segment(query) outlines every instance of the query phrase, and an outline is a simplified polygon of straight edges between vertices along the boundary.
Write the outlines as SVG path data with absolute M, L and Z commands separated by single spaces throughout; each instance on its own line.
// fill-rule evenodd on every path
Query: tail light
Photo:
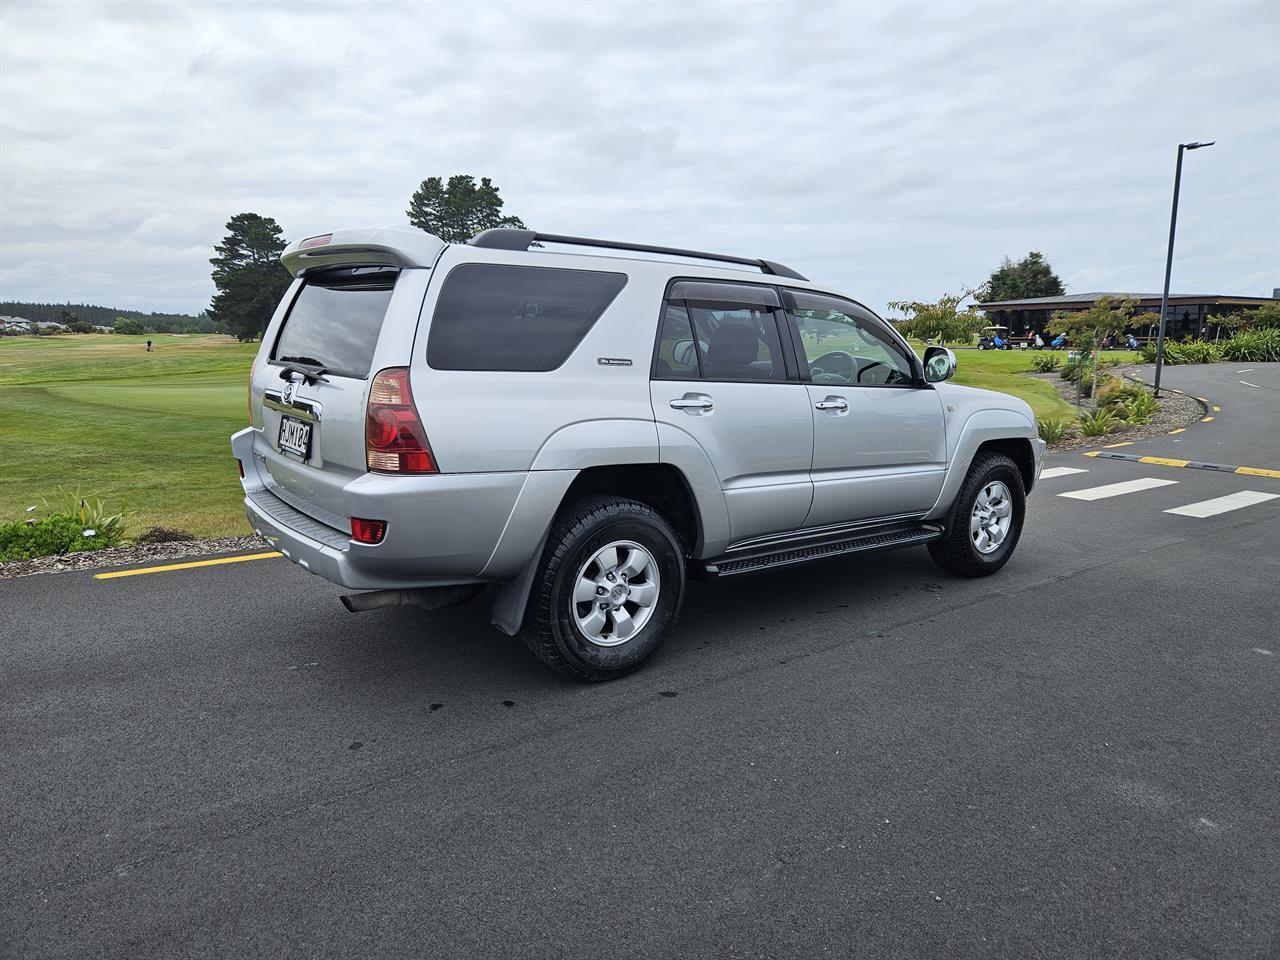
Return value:
M 370 391 L 366 416 L 366 452 L 367 468 L 371 471 L 414 474 L 435 473 L 438 469 L 428 444 L 425 430 L 413 402 L 409 380 L 409 371 L 405 368 L 389 368 L 381 371 L 374 377 Z
M 248 423 L 251 427 L 253 423 L 252 406 L 252 390 L 254 375 L 256 367 L 256 358 L 251 364 L 248 378 L 247 391 L 247 407 Z
M 387 525 L 385 521 L 351 517 L 351 524 L 352 539 L 360 543 L 375 545 L 381 542 L 385 535 Z

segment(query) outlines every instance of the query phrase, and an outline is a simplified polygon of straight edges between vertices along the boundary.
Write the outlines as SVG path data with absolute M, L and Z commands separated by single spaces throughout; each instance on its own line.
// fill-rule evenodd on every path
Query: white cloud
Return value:
M 276 217 L 292 239 L 342 226 L 402 220 L 410 193 L 424 176 L 467 172 L 494 177 L 513 212 L 540 229 L 729 251 L 781 260 L 879 307 L 891 299 L 931 297 L 982 280 L 1004 255 L 1042 249 L 1072 288 L 1158 289 L 1162 275 L 1174 149 L 1179 139 L 1217 139 L 1218 146 L 1187 157 L 1174 287 L 1191 292 L 1269 293 L 1280 275 L 1280 9 L 1266 2 L 1192 4 L 620 4 L 152 5 L 6 4 L 0 24 L 0 299 L 86 300 L 126 308 L 199 310 L 212 294 L 207 261 L 228 217 L 249 210 Z

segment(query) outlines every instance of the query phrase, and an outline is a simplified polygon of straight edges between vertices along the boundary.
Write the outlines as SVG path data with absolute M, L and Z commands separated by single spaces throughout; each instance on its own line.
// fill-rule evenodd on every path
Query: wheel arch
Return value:
M 694 555 L 703 541 L 702 520 L 690 483 L 679 468 L 669 463 L 612 463 L 593 465 L 577 471 L 568 479 L 568 471 L 551 471 L 546 475 L 558 477 L 554 486 L 548 486 L 546 491 L 552 497 L 540 497 L 540 530 L 534 550 L 523 558 L 523 565 L 501 582 L 495 595 L 491 619 L 494 625 L 504 632 L 514 636 L 519 630 L 533 585 L 534 576 L 555 518 L 567 504 L 587 496 L 600 495 L 629 499 L 649 505 L 670 523 L 687 556 Z

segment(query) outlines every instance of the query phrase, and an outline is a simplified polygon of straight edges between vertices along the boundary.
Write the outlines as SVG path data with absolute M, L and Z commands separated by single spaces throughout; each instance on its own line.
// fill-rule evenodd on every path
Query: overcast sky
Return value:
M 244 210 L 274 216 L 290 240 L 342 227 L 404 222 L 409 196 L 424 176 L 462 173 L 492 176 L 512 212 L 536 229 L 723 251 L 778 260 L 882 309 L 889 300 L 931 298 L 983 281 L 1003 257 L 1041 249 L 1071 290 L 1159 291 L 1162 281 L 1176 143 L 1216 138 L 1217 146 L 1186 156 L 1173 286 L 1175 291 L 1267 295 L 1280 284 L 1280 2 L 943 4 L 699 3 L 268 5 L 31 4 L 6 0 L 0 17 L 0 299 L 87 302 L 148 310 L 198 312 L 213 294 L 208 260 L 228 218 Z

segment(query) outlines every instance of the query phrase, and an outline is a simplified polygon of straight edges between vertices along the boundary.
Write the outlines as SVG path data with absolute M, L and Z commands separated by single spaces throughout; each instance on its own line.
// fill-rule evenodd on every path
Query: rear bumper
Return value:
M 305 505 L 277 487 L 254 451 L 255 428 L 248 428 L 232 436 L 232 451 L 244 468 L 245 513 L 252 527 L 289 559 L 305 569 L 335 583 L 354 589 L 390 589 L 439 586 L 483 582 L 496 579 L 486 568 L 505 532 L 528 474 L 522 473 L 448 474 L 403 477 L 364 473 L 344 486 L 342 499 L 345 515 L 386 521 L 387 533 L 377 546 L 352 542 L 349 531 L 330 526 L 297 508 Z

